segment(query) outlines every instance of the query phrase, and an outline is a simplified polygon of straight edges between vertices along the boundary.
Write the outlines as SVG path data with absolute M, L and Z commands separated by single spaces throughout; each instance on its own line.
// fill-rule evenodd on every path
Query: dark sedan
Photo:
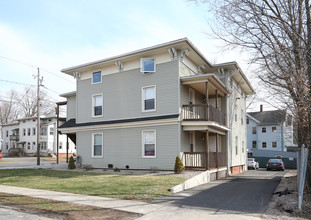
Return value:
M 285 166 L 283 161 L 281 160 L 283 159 L 269 159 L 269 160 L 266 167 L 268 171 L 269 170 L 280 170 L 284 171 L 285 170 Z

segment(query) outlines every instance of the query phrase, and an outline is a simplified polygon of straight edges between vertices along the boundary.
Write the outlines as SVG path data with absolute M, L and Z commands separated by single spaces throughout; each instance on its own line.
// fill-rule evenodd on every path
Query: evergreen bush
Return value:
M 68 167 L 70 169 L 75 169 L 76 167 L 75 165 L 75 161 L 72 155 L 69 160 Z
M 182 173 L 185 169 L 184 165 L 183 165 L 182 161 L 179 156 L 177 156 L 175 162 L 174 173 L 178 174 Z

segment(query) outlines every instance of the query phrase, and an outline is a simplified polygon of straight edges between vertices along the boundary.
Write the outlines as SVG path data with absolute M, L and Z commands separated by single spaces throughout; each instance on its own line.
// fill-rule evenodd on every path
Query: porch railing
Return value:
M 204 152 L 184 152 L 183 157 L 183 162 L 185 167 L 188 168 L 206 168 L 206 153 Z
M 182 108 L 182 112 L 183 120 L 187 120 L 190 121 L 194 120 L 197 121 L 213 121 L 218 123 L 222 125 L 225 125 L 225 114 L 217 108 L 213 106 L 205 104 L 190 104 L 188 105 L 183 105 Z
M 207 168 L 207 161 L 206 163 L 207 153 L 205 152 L 183 152 L 182 159 L 183 165 L 187 168 Z M 227 166 L 227 153 L 223 152 L 209 152 L 208 157 L 208 167 L 211 168 L 223 167 Z

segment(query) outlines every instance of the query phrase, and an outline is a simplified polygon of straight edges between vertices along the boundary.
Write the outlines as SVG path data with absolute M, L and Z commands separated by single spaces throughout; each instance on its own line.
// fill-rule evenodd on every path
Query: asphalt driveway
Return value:
M 214 181 L 173 195 L 164 197 L 151 201 L 151 203 L 172 206 L 176 206 L 182 208 L 187 208 L 202 209 L 210 211 L 213 213 L 233 214 L 240 213 L 247 214 L 256 213 L 254 214 L 263 213 L 269 202 L 275 189 L 279 183 L 282 177 L 287 172 L 277 171 L 267 171 L 263 168 L 258 170 L 253 170 L 221 180 Z

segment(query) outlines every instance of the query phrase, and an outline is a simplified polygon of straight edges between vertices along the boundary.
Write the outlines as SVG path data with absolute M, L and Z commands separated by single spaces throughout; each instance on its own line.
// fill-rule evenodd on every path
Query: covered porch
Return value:
M 188 127 L 184 127 L 183 132 L 184 140 L 188 139 L 188 145 L 184 143 L 183 147 L 184 151 L 181 154 L 181 158 L 186 169 L 205 170 L 209 170 L 227 167 L 227 156 L 228 158 L 227 149 L 227 145 L 226 132 L 210 128 L 209 130 L 188 130 L 187 131 Z

